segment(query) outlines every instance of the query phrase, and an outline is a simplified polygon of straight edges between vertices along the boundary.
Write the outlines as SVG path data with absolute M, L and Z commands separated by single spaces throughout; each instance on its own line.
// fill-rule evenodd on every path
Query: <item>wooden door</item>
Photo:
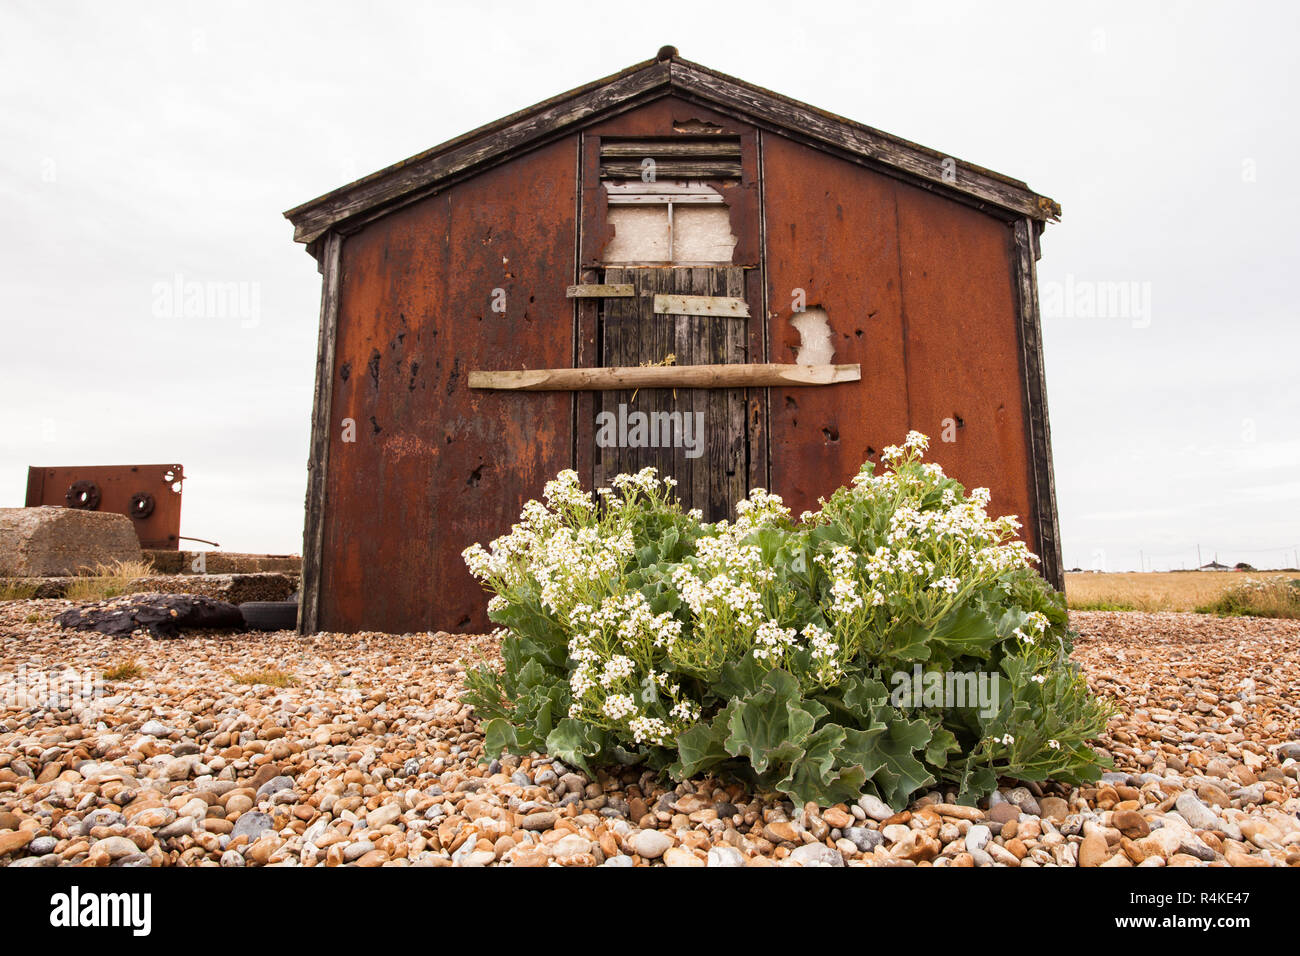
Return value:
M 649 465 L 678 481 L 677 492 L 685 508 L 699 508 L 708 522 L 733 516 L 734 504 L 748 493 L 748 443 L 745 389 L 643 389 L 600 392 L 596 398 L 596 425 L 592 433 L 595 479 L 599 487 L 620 473 L 633 473 Z M 655 294 L 745 297 L 744 269 L 733 267 L 682 267 L 678 268 L 607 268 L 604 282 L 633 285 L 635 296 L 605 299 L 600 320 L 599 352 L 602 366 L 662 365 L 671 354 L 677 366 L 747 362 L 748 318 L 655 314 Z

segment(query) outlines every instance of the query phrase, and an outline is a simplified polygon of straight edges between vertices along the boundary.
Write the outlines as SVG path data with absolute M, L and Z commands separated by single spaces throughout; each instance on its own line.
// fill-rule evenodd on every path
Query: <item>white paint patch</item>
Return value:
M 800 333 L 801 343 L 796 352 L 795 364 L 808 365 L 831 364 L 834 350 L 827 312 L 821 308 L 813 307 L 795 314 L 791 321 L 792 325 Z
M 615 235 L 603 251 L 602 258 L 605 263 L 644 263 L 731 264 L 737 239 L 731 232 L 730 211 L 716 190 L 707 185 L 685 182 L 606 184 L 610 199 L 606 221 L 614 227 Z
M 673 209 L 673 260 L 679 262 L 732 263 L 737 237 L 731 233 L 729 209 L 726 205 L 675 205 Z
M 627 262 L 663 262 L 669 259 L 669 232 L 666 206 L 611 205 L 608 210 L 607 222 L 615 228 L 614 238 L 606 245 L 602 255 L 603 261 L 612 263 Z

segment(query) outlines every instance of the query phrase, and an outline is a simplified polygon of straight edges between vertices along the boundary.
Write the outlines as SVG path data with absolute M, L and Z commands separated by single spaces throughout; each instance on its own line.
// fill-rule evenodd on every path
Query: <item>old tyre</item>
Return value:
M 296 630 L 298 608 L 297 601 L 277 601 L 275 602 L 246 602 L 238 606 L 247 626 L 252 629 L 265 631 Z

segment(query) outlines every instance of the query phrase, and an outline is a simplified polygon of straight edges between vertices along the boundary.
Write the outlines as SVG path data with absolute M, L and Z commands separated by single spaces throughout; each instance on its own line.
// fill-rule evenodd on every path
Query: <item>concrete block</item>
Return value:
M 141 561 L 142 551 L 131 519 L 122 514 L 92 511 L 56 506 L 43 506 L 28 508 L 0 508 L 0 576 L 31 577 L 76 574 L 97 564 L 108 564 L 115 561 Z

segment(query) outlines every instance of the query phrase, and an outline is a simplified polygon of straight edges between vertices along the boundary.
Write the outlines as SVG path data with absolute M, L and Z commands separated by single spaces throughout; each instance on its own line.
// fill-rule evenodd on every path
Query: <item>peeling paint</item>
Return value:
M 823 308 L 813 307 L 795 314 L 791 320 L 791 325 L 800 333 L 801 343 L 796 349 L 795 364 L 806 365 L 832 364 L 834 349 L 828 315 Z

